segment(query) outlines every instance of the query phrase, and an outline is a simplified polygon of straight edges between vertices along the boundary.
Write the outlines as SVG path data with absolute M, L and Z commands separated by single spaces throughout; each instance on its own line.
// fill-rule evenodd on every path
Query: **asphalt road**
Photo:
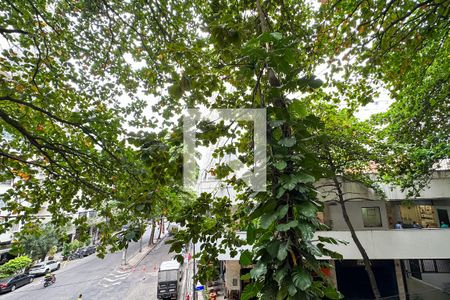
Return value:
M 34 282 L 30 284 L 20 288 L 13 292 L 0 296 L 0 300 L 30 300 L 76 300 L 79 294 L 83 294 L 83 300 L 101 300 L 106 299 L 111 300 L 115 299 L 119 300 L 130 299 L 136 300 L 143 299 L 156 299 L 157 270 L 161 261 L 170 259 L 171 255 L 168 254 L 169 246 L 162 242 L 155 247 L 150 254 L 146 256 L 140 264 L 135 268 L 124 270 L 120 268 L 122 257 L 122 252 L 108 254 L 103 260 L 94 255 L 78 260 L 72 261 L 55 273 L 57 279 L 56 283 L 46 288 L 43 287 L 43 277 L 36 278 Z M 128 256 L 130 257 L 139 250 L 139 243 L 134 243 L 129 245 Z M 145 245 L 148 239 L 142 242 Z

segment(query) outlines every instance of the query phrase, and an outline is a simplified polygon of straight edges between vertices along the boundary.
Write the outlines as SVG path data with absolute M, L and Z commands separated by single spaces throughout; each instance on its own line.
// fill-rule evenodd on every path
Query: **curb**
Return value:
M 166 239 L 166 235 L 165 235 L 158 241 L 147 249 L 140 253 L 138 252 L 129 259 L 130 262 L 132 260 L 139 255 L 143 255 L 137 261 L 132 263 L 133 264 L 128 263 L 125 265 L 120 266 L 120 269 L 125 270 L 135 267 L 140 264 L 145 257 L 155 248 L 162 242 Z

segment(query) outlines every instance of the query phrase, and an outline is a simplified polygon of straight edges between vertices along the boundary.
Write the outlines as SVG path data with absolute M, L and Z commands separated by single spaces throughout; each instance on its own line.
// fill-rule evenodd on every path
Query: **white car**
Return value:
M 60 268 L 60 262 L 52 260 L 48 261 L 45 261 L 37 264 L 30 268 L 29 273 L 31 275 L 40 275 L 57 270 Z

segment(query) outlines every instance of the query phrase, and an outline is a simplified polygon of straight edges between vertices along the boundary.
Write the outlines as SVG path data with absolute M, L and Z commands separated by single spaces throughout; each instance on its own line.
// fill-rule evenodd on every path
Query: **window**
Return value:
M 436 260 L 430 259 L 432 260 L 423 260 L 421 261 L 422 265 L 422 272 L 425 273 L 450 273 L 450 259 L 434 259 Z
M 364 227 L 382 227 L 381 215 L 379 207 L 363 207 L 362 210 L 363 221 Z

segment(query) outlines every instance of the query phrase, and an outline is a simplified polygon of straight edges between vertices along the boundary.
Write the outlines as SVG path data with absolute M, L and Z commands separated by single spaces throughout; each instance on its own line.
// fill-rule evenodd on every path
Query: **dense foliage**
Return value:
M 32 261 L 32 259 L 26 256 L 20 256 L 18 257 L 10 260 L 4 264 L 0 266 L 0 278 L 10 277 L 11 276 L 21 271 L 23 271 L 31 265 Z
M 449 1 L 320 1 L 196 1 L 163 0 L 159 1 L 3 1 L 0 5 L 0 32 L 2 40 L 0 86 L 0 181 L 19 177 L 11 191 L 1 197 L 16 221 L 32 218 L 46 202 L 55 224 L 67 223 L 79 209 L 93 209 L 99 213 L 100 253 L 110 244 L 113 251 L 140 237 L 144 219 L 167 214 L 186 225 L 188 230 L 178 232 L 171 248 L 178 251 L 189 240 L 204 243 L 200 255 L 200 279 L 205 280 L 213 275 L 210 266 L 217 262 L 216 255 L 227 247 L 233 250 L 244 243 L 252 244 L 254 249 L 241 255 L 241 264 L 255 265 L 249 276 L 253 283 L 246 288 L 243 298 L 292 299 L 339 298 L 338 294 L 321 270 L 326 264 L 315 259 L 322 255 L 339 256 L 326 250 L 326 242 L 336 243 L 329 238 L 312 243 L 313 231 L 326 228 L 316 220 L 316 212 L 321 209 L 313 183 L 326 174 L 334 176 L 339 170 L 324 171 L 325 162 L 318 154 L 316 145 L 324 145 L 322 137 L 334 129 L 332 143 L 339 141 L 338 130 L 346 125 L 339 110 L 327 111 L 340 117 L 323 118 L 321 103 L 345 102 L 352 115 L 357 108 L 373 100 L 379 84 L 387 87 L 395 101 L 388 113 L 376 119 L 380 141 L 388 142 L 381 153 L 379 170 L 385 179 L 412 186 L 420 174 L 427 174 L 436 159 L 448 156 L 448 98 Z M 228 183 L 238 191 L 237 203 L 227 198 L 205 194 L 181 207 L 179 202 L 190 198 L 180 187 L 181 137 L 178 119 L 184 108 L 262 108 L 267 110 L 268 132 L 268 171 L 267 192 L 254 193 L 233 176 Z M 231 124 L 201 124 L 197 127 L 201 145 L 215 144 L 223 134 L 231 142 L 218 152 L 234 154 L 251 167 L 253 162 L 251 124 L 241 124 L 239 131 Z M 123 126 L 125 122 L 139 128 L 164 128 L 160 134 L 139 133 L 128 140 Z M 87 217 L 79 217 L 74 222 L 83 234 L 87 232 Z M 226 179 L 229 169 L 219 166 L 212 173 Z M 236 235 L 238 229 L 247 231 L 247 241 L 241 241 Z M 148 101 L 155 114 L 145 116 L 144 107 Z M 341 147 L 352 147 L 354 143 L 345 144 L 352 133 L 349 129 Z M 325 66 L 326 70 L 320 81 L 314 73 Z M 343 153 L 331 150 L 339 158 Z M 362 168 L 360 162 L 350 168 Z M 123 230 L 125 223 L 134 225 Z
M 13 242 L 13 247 L 12 251 L 16 253 L 21 255 L 25 254 L 34 260 L 44 260 L 47 255 L 51 249 L 58 246 L 60 240 L 65 233 L 61 230 L 53 225 L 49 224 L 42 226 L 31 224 L 27 224 L 16 236 Z

